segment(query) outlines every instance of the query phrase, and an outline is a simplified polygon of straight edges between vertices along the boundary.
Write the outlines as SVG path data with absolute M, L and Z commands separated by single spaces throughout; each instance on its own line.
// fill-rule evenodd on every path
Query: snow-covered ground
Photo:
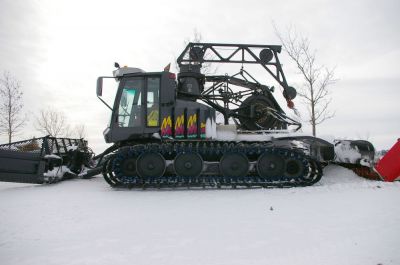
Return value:
M 364 180 L 346 169 L 329 165 L 321 182 L 312 187 L 283 189 L 193 190 L 112 190 L 100 176 L 90 180 L 73 180 L 51 185 L 37 185 L 0 183 L 0 265 L 84 264 L 186 264 L 308 264 L 372 264 L 400 264 L 400 183 L 387 183 Z

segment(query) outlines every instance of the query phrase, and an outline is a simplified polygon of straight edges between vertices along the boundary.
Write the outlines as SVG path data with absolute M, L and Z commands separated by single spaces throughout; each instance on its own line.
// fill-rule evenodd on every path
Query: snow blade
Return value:
M 24 183 L 33 183 L 37 184 L 57 182 L 61 180 L 77 176 L 85 165 L 89 164 L 92 154 L 90 150 L 87 146 L 87 141 L 82 139 L 56 138 L 47 136 L 45 137 L 37 138 L 0 145 L 0 181 Z

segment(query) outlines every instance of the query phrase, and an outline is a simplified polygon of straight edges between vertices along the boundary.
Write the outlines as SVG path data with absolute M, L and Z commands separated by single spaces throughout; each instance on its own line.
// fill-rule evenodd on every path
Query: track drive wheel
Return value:
M 285 176 L 291 178 L 299 178 L 303 176 L 304 167 L 300 160 L 291 158 L 285 160 Z

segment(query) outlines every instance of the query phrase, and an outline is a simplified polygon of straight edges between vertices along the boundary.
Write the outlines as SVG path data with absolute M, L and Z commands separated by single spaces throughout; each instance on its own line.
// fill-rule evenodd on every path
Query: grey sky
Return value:
M 0 0 L 0 71 L 9 70 L 21 81 L 25 95 L 25 108 L 31 117 L 24 133 L 18 139 L 40 135 L 32 126 L 34 115 L 42 108 L 52 106 L 65 112 L 71 124 L 86 124 L 90 142 L 98 152 L 105 146 L 102 133 L 108 121 L 110 113 L 95 96 L 96 76 L 112 74 L 114 60 L 123 65 L 135 66 L 150 71 L 159 71 L 179 54 L 183 47 L 183 40 L 193 35 L 193 29 L 197 28 L 207 42 L 222 42 L 268 44 L 279 44 L 271 23 L 272 20 L 282 29 L 291 24 L 296 26 L 299 31 L 310 38 L 313 46 L 318 52 L 317 57 L 320 63 L 336 68 L 338 83 L 331 87 L 333 100 L 332 109 L 336 111 L 336 117 L 317 127 L 318 135 L 331 135 L 344 138 L 367 138 L 380 149 L 389 148 L 400 135 L 400 91 L 399 87 L 400 75 L 400 20 L 397 13 L 400 9 L 400 1 L 231 1 L 70 1 L 16 1 Z M 281 59 L 289 84 L 299 84 L 300 79 L 287 57 L 282 55 Z M 306 111 L 298 99 L 296 103 L 305 119 Z M 310 127 L 304 123 L 304 132 L 311 132 Z M 257 77 L 264 79 L 260 70 Z M 281 99 L 281 95 L 276 93 L 276 98 Z

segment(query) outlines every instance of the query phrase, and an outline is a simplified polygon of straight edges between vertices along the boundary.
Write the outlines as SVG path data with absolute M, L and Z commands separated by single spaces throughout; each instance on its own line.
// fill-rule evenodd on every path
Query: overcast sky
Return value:
M 318 62 L 329 67 L 336 67 L 336 75 L 339 81 L 331 87 L 333 101 L 331 107 L 336 113 L 334 118 L 320 125 L 317 129 L 318 135 L 332 135 L 339 138 L 356 139 L 368 139 L 379 149 L 388 149 L 400 136 L 400 24 L 400 1 L 347 1 L 270 1 L 262 0 L 233 1 L 149 1 L 94 1 L 74 0 L 60 1 L 0 0 L 0 71 L 8 70 L 21 82 L 24 93 L 25 111 L 31 116 L 28 125 L 18 139 L 42 135 L 33 128 L 34 116 L 42 108 L 51 107 L 64 111 L 71 124 L 85 124 L 90 144 L 99 153 L 105 146 L 102 134 L 109 120 L 110 112 L 95 96 L 96 77 L 102 75 L 110 75 L 116 60 L 122 65 L 139 67 L 147 71 L 160 71 L 182 51 L 184 39 L 192 37 L 195 28 L 203 35 L 204 41 L 213 42 L 268 44 L 280 44 L 274 33 L 272 20 L 282 29 L 293 24 L 303 35 L 308 36 L 317 52 Z M 282 54 L 281 59 L 289 84 L 298 85 L 300 79 L 288 58 Z M 299 100 L 294 100 L 305 119 L 306 113 Z M 304 132 L 311 132 L 311 128 L 304 123 Z M 257 77 L 263 80 L 263 72 L 259 72 Z M 276 98 L 283 98 L 277 92 Z M 2 137 L 0 142 L 5 142 L 6 138 Z

